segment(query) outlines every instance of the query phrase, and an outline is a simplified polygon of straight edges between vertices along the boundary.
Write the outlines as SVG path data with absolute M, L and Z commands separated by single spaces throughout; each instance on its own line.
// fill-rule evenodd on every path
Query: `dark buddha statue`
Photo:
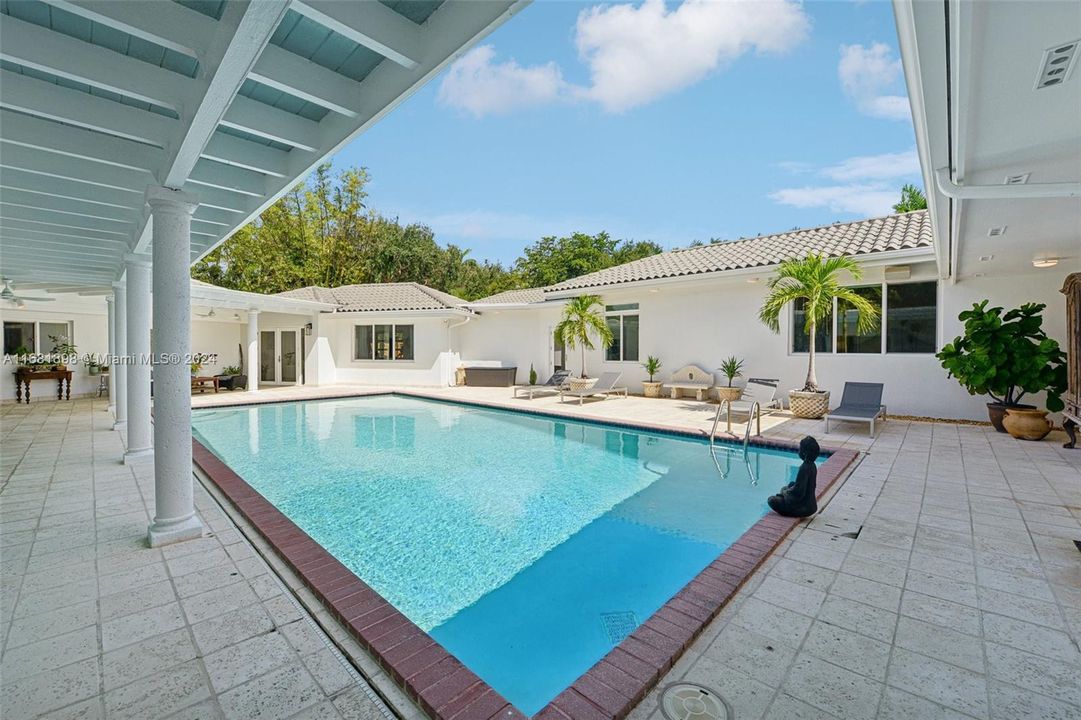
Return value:
M 817 468 L 814 461 L 820 456 L 820 448 L 815 438 L 807 436 L 799 443 L 799 456 L 803 461 L 793 482 L 786 485 L 779 493 L 768 498 L 769 507 L 781 515 L 791 517 L 809 517 L 817 512 L 816 492 Z

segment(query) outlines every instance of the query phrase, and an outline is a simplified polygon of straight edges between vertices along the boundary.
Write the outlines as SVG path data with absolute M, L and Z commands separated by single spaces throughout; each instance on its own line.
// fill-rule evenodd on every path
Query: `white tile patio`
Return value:
M 872 442 L 862 426 L 840 424 L 826 437 L 821 422 L 797 421 L 782 415 L 762 424 L 770 437 L 797 438 L 812 432 L 825 444 L 868 451 L 819 516 L 798 528 L 711 624 L 658 686 L 684 679 L 714 688 L 733 705 L 739 718 L 1081 718 L 1081 555 L 1073 541 L 1081 539 L 1081 451 L 1063 450 L 1061 432 L 1042 443 L 1020 443 L 984 427 L 889 421 Z M 114 717 L 382 717 L 380 708 L 298 608 L 248 540 L 206 492 L 197 487 L 198 508 L 213 535 L 185 544 L 149 551 L 141 542 L 152 507 L 150 467 L 118 465 L 122 445 L 99 401 L 2 406 L 3 485 L 0 489 L 3 575 L 0 609 L 4 717 Z M 621 399 L 562 406 L 553 398 L 511 401 L 508 389 L 452 388 L 424 392 L 577 415 L 708 429 L 714 409 L 690 400 Z M 417 713 L 323 612 L 314 615 L 404 716 Z M 263 389 L 257 396 L 263 401 L 362 392 L 354 387 Z M 661 719 L 655 690 L 635 709 L 632 718 Z M 248 392 L 197 396 L 195 406 L 249 400 Z

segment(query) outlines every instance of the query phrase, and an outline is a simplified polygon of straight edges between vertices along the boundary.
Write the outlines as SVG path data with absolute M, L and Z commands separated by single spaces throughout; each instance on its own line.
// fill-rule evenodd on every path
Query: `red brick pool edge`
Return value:
M 489 720 L 495 718 L 525 718 L 523 714 L 316 542 L 203 445 L 193 439 L 193 462 L 287 563 L 328 610 L 432 718 L 439 720 Z M 625 717 L 666 672 L 799 521 L 769 512 L 640 626 L 533 717 L 542 720 L 608 720 Z M 854 450 L 823 450 L 831 454 L 818 470 L 817 497 L 821 497 L 859 455 Z M 757 446 L 794 450 L 792 443 L 751 440 Z M 627 423 L 627 427 L 655 429 Z

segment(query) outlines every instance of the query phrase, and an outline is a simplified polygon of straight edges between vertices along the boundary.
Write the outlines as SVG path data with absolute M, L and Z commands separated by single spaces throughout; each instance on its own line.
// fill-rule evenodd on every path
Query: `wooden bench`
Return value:
M 666 384 L 669 388 L 673 399 L 680 398 L 683 391 L 693 391 L 697 400 L 703 400 L 708 397 L 709 391 L 715 384 L 713 373 L 694 365 L 688 365 L 673 373 L 670 380 Z

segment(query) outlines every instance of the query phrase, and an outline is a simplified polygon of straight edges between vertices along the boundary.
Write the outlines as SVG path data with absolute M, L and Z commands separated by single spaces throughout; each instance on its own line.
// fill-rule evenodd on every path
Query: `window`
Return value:
M 793 329 L 792 350 L 797 353 L 808 352 L 809 348 L 808 334 L 805 329 L 806 319 L 804 311 L 805 301 L 800 299 L 793 304 Z M 815 351 L 820 353 L 825 352 L 832 352 L 832 342 L 833 312 L 827 318 L 817 323 L 815 330 Z
M 876 319 L 876 327 L 868 332 L 862 333 L 857 331 L 858 312 L 852 305 L 845 301 L 839 299 L 837 303 L 836 324 L 836 335 L 837 339 L 836 352 L 841 353 L 881 353 L 881 345 L 882 341 L 880 320 Z M 867 300 L 873 305 L 881 309 L 882 303 L 882 289 L 880 285 L 853 288 L 854 292 Z
M 24 348 L 32 353 L 36 352 L 35 343 L 35 322 L 12 322 L 4 321 L 4 354 L 13 356 L 18 348 Z
M 4 321 L 4 343 L 3 350 L 4 354 L 13 354 L 17 348 L 24 347 L 34 354 L 50 354 L 54 346 L 58 344 L 74 344 L 73 333 L 73 322 L 26 322 Z M 53 341 L 51 337 L 56 337 L 58 341 Z
M 606 350 L 605 360 L 613 362 L 626 361 L 639 361 L 639 317 L 638 312 L 639 306 L 636 302 L 606 306 L 606 322 L 613 335 L 613 342 Z
M 410 361 L 414 360 L 414 325 L 384 325 L 355 325 L 354 360 L 399 360 Z
M 932 353 L 936 351 L 937 285 L 935 281 L 893 285 L 888 286 L 886 308 L 887 352 L 900 353 Z

